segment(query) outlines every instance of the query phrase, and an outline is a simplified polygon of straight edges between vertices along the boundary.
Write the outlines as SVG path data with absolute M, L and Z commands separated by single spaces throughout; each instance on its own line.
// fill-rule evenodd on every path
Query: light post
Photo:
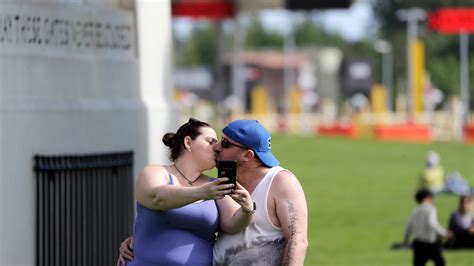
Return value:
M 294 71 L 292 61 L 294 56 L 295 50 L 295 40 L 293 20 L 293 12 L 288 10 L 286 13 L 286 17 L 290 25 L 289 29 L 287 33 L 284 38 L 284 74 L 284 91 L 283 89 L 284 95 L 283 112 L 286 117 L 290 113 L 290 93 L 292 88 L 295 84 L 296 77 Z
M 460 82 L 460 93 L 462 104 L 462 112 L 461 116 L 463 127 L 467 124 L 468 120 L 469 108 L 469 67 L 469 35 L 465 32 L 461 32 L 460 35 Z
M 246 39 L 247 29 L 243 25 L 244 18 L 244 14 L 240 10 L 242 9 L 242 5 L 241 1 L 236 1 L 237 11 L 234 20 L 234 35 L 233 42 L 232 75 L 232 94 L 235 95 L 239 102 L 241 109 L 240 111 L 244 113 L 248 110 L 248 108 L 245 96 L 245 86 L 246 78 L 244 72 L 243 52 L 243 48 L 245 37 Z
M 382 83 L 386 89 L 387 93 L 386 105 L 389 111 L 393 111 L 393 90 L 392 86 L 393 78 L 393 56 L 392 47 L 391 43 L 385 40 L 376 40 L 374 44 L 374 49 L 378 52 L 382 54 Z
M 425 20 L 426 18 L 426 13 L 423 9 L 417 8 L 412 8 L 408 9 L 402 9 L 397 11 L 396 14 L 399 19 L 407 22 L 407 94 L 408 112 L 415 112 L 415 106 L 413 106 L 412 102 L 414 98 L 415 89 L 413 85 L 414 77 L 413 73 L 414 67 L 412 63 L 412 59 L 414 55 L 412 50 L 412 46 L 413 42 L 417 39 L 418 33 L 418 21 Z

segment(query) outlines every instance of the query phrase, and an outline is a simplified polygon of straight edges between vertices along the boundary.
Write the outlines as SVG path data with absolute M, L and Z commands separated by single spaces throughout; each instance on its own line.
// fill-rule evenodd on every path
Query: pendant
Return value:
M 193 184 L 193 182 L 189 181 L 188 180 L 188 184 L 192 186 Z

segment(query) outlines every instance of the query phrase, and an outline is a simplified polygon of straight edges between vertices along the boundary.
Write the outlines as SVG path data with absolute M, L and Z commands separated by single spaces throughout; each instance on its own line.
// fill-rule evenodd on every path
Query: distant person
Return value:
M 434 261 L 435 266 L 441 266 L 445 265 L 445 261 L 442 255 L 441 244 L 439 237 L 448 237 L 448 232 L 438 223 L 437 213 L 432 192 L 426 188 L 422 188 L 416 192 L 415 198 L 418 205 L 413 211 L 406 227 L 404 238 L 404 244 L 409 245 L 410 236 L 414 236 L 414 240 L 412 244 L 413 252 L 413 265 L 418 266 L 425 265 L 430 260 Z
M 429 190 L 434 194 L 437 194 L 445 192 L 445 173 L 444 169 L 440 163 L 440 158 L 439 154 L 433 151 L 429 151 L 426 156 L 425 167 L 422 172 L 419 179 L 419 188 L 425 188 Z
M 467 195 L 459 197 L 459 202 L 458 209 L 452 213 L 449 222 L 448 230 L 451 231 L 453 236 L 448 243 L 447 247 L 452 248 L 474 248 L 474 219 L 472 211 L 472 206 L 473 202 L 472 197 L 473 196 Z
M 467 180 L 458 172 L 452 172 L 445 176 L 445 172 L 443 167 L 440 162 L 440 158 L 439 154 L 433 151 L 429 151 L 426 156 L 425 167 L 422 172 L 419 178 L 419 183 L 418 188 L 426 188 L 431 191 L 435 195 L 437 195 L 446 193 L 450 193 L 458 195 L 465 195 L 471 193 L 471 189 Z M 474 193 L 474 187 L 472 190 Z

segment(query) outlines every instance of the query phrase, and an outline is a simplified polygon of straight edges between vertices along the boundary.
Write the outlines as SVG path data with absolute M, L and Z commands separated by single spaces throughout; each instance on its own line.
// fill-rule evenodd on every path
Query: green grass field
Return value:
M 426 151 L 435 150 L 441 155 L 441 162 L 447 172 L 458 171 L 469 179 L 470 184 L 474 184 L 474 145 L 451 143 L 417 144 L 382 142 L 371 140 L 353 140 L 308 136 L 276 136 L 272 138 L 272 149 L 279 159 L 283 167 L 290 169 L 300 180 L 304 188 L 309 210 L 309 246 L 306 258 L 306 265 L 411 265 L 411 250 L 393 250 L 389 248 L 391 244 L 402 240 L 405 224 L 412 209 L 415 205 L 413 198 L 417 176 L 423 167 Z M 435 198 L 440 223 L 446 227 L 450 212 L 457 207 L 457 196 L 446 195 Z M 455 266 L 474 266 L 474 250 L 469 251 L 443 251 L 448 265 Z

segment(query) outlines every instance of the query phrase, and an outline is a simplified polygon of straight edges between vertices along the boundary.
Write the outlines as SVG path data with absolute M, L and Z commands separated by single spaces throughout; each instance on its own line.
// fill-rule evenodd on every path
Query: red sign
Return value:
M 172 16 L 181 16 L 195 18 L 206 18 L 217 21 L 221 20 L 234 15 L 234 6 L 233 1 L 227 0 L 173 0 L 172 3 Z
M 429 27 L 435 30 L 445 34 L 458 34 L 462 32 L 467 33 L 474 33 L 474 8 L 443 8 L 433 12 L 429 12 L 428 19 Z
M 256 81 L 260 79 L 262 75 L 261 70 L 257 67 L 248 67 L 247 66 L 246 71 L 247 80 L 252 81 Z

